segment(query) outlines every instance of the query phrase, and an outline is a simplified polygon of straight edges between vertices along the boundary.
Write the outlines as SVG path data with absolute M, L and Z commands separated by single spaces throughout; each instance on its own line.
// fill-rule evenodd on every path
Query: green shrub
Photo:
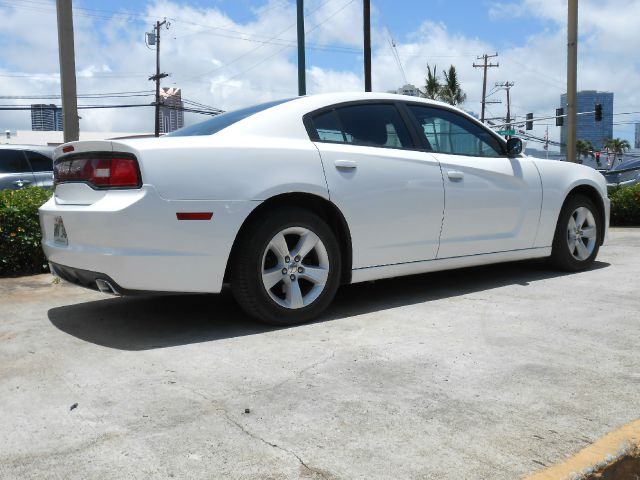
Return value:
M 640 226 L 640 184 L 618 188 L 610 192 L 611 208 L 611 224 L 618 226 Z
M 52 194 L 52 191 L 37 187 L 30 187 L 20 190 L 0 190 L 0 276 L 23 274 L 29 274 L 47 272 L 48 266 L 41 245 L 41 233 L 38 214 L 38 208 L 48 200 Z

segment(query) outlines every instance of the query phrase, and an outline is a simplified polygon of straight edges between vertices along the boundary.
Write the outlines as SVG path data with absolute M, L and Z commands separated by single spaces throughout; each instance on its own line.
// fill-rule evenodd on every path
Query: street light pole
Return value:
M 298 55 L 298 92 L 299 96 L 306 95 L 305 58 L 305 41 L 304 18 L 304 4 L 303 0 L 297 0 L 297 33 Z
M 363 23 L 364 45 L 364 68 L 365 92 L 372 92 L 371 53 L 371 41 L 370 18 L 370 0 L 363 0 Z

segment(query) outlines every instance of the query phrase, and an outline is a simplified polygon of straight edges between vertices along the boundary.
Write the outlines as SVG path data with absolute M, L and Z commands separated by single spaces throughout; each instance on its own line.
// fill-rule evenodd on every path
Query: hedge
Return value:
M 38 214 L 38 208 L 50 198 L 52 191 L 38 187 L 30 187 L 19 190 L 0 190 L 0 276 L 42 273 L 48 271 L 48 266 L 41 245 L 41 233 Z
M 640 183 L 635 185 L 613 189 L 609 194 L 611 205 L 611 225 L 616 226 L 640 226 Z

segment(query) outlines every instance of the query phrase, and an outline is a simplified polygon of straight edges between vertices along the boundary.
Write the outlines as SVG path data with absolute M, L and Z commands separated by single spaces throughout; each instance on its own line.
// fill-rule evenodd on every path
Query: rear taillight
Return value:
M 110 188 L 139 188 L 142 184 L 137 160 L 133 155 L 120 153 L 78 153 L 64 158 L 56 162 L 54 166 L 54 180 L 56 184 L 72 182 L 80 182 L 87 183 L 97 189 Z

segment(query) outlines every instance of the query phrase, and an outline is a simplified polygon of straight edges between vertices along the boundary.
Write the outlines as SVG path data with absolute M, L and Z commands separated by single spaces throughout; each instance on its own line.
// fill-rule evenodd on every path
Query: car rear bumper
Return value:
M 118 287 L 121 293 L 140 292 L 175 292 L 216 293 L 220 291 L 229 254 L 238 230 L 257 202 L 239 201 L 171 201 L 160 198 L 153 187 L 145 186 L 140 190 L 111 191 L 90 205 L 58 204 L 54 197 L 40 208 L 40 221 L 43 234 L 42 245 L 48 260 L 59 267 L 60 276 L 75 283 L 97 289 L 96 281 L 101 278 Z M 183 221 L 177 219 L 178 212 L 214 212 L 211 220 Z M 68 237 L 68 245 L 58 242 L 54 237 L 54 225 L 56 217 L 61 217 Z

